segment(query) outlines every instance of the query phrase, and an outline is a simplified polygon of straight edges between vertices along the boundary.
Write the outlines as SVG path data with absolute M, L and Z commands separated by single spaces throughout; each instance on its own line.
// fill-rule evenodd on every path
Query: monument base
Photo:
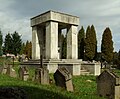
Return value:
M 49 73 L 55 73 L 58 68 L 63 67 L 67 68 L 70 72 L 72 75 L 80 75 L 81 65 L 82 60 L 81 62 L 81 60 L 69 59 L 61 59 L 57 60 L 53 59 L 48 59 L 50 60 L 43 60 L 43 66 L 49 70 Z M 35 67 L 35 68 L 40 67 L 40 60 L 30 60 L 21 64 L 22 65 L 26 66 L 26 65 L 30 66 Z
M 70 72 L 72 75 L 82 75 L 83 71 L 81 71 L 83 67 L 88 73 L 89 71 L 89 74 L 96 75 L 94 76 L 100 75 L 101 70 L 100 68 L 100 64 L 98 63 L 83 63 L 82 60 L 78 59 L 52 59 L 46 60 L 47 59 L 43 60 L 43 65 L 45 69 L 46 67 L 49 71 L 49 73 L 55 73 L 58 68 L 63 67 L 67 68 Z M 41 66 L 40 64 L 40 60 L 30 60 L 21 64 L 21 65 L 28 66 L 26 65 L 37 68 Z

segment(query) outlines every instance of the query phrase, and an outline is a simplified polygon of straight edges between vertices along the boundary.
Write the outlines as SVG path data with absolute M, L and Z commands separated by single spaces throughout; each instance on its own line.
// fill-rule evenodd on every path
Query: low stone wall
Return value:
M 58 68 L 63 67 L 67 68 L 71 73 L 73 75 L 80 75 L 81 64 L 77 63 L 70 63 L 72 64 L 68 63 L 70 64 L 64 63 L 60 64 L 58 64 Z
M 82 63 L 81 66 L 81 68 L 85 68 L 87 70 L 92 74 L 96 76 L 99 75 L 100 75 L 101 68 L 100 70 L 101 66 L 100 63 Z

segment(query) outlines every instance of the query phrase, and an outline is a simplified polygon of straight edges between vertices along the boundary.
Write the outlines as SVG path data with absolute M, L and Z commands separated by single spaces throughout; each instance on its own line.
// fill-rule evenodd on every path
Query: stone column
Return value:
M 78 59 L 78 49 L 77 36 L 78 31 L 77 30 L 77 26 L 71 25 L 67 28 L 67 59 Z
M 37 30 L 37 26 L 33 26 L 35 27 L 32 27 L 32 59 L 40 59 L 40 48 L 38 39 Z
M 51 22 L 47 22 L 46 25 L 46 59 L 58 59 L 58 23 L 57 22 L 49 21 Z

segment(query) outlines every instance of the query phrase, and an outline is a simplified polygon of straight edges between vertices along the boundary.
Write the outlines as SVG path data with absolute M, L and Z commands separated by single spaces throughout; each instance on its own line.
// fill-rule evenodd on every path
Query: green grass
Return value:
M 23 81 L 18 78 L 12 78 L 6 75 L 0 75 L 0 87 L 5 87 L 7 86 L 12 87 L 10 86 L 15 87 L 20 87 L 24 89 L 27 93 L 29 97 L 29 99 L 105 99 L 103 98 L 98 96 L 97 94 L 96 81 L 96 77 L 94 76 L 74 76 L 72 79 L 74 87 L 74 92 L 69 92 L 62 88 L 55 86 L 55 84 L 54 83 L 49 85 L 44 85 L 38 84 L 34 82 L 32 82 L 32 78 L 34 75 L 35 69 L 33 68 L 28 68 L 29 70 L 30 79 L 27 81 Z M 14 67 L 15 71 L 18 71 L 18 70 L 19 68 L 19 62 L 15 62 L 17 63 L 14 63 Z M 50 74 L 50 79 L 52 79 L 53 81 L 54 77 L 53 79 L 53 74 Z M 18 72 L 17 73 L 18 76 Z
M 44 85 L 38 84 L 34 82 L 30 81 L 25 82 L 25 81 L 20 80 L 16 78 L 12 78 L 6 75 L 0 75 L 0 84 L 1 88 L 3 86 L 9 86 L 20 87 L 26 90 L 26 92 L 27 92 L 30 99 L 41 99 L 39 98 L 46 99 L 104 99 L 104 98 L 97 96 L 96 89 L 96 80 L 95 82 L 96 77 L 92 76 L 81 76 L 73 77 L 74 91 L 75 92 L 67 92 L 65 89 L 55 86 L 55 84 L 48 85 Z M 88 82 L 88 80 L 91 80 L 91 82 Z

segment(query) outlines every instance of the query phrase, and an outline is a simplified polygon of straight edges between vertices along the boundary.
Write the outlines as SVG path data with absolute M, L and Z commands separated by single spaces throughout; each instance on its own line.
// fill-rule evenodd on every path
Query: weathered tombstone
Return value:
M 8 64 L 7 66 L 4 62 L 2 67 L 1 65 L 0 68 L 0 73 L 2 74 L 6 74 L 7 72 L 7 68 Z
M 101 96 L 105 97 L 109 99 L 120 99 L 120 79 L 117 75 L 112 72 L 106 70 L 102 72 L 97 78 L 97 91 L 99 96 Z
M 21 67 L 20 67 L 18 71 L 19 75 L 19 78 L 22 80 L 27 81 L 29 77 L 29 72 L 27 67 L 25 66 Z
M 8 65 L 6 74 L 10 76 L 11 77 L 17 77 L 16 72 L 12 67 L 12 65 Z
M 64 67 L 60 67 L 62 68 L 58 68 L 57 70 L 54 74 L 55 83 L 56 85 L 61 87 L 67 89 L 67 91 L 74 91 L 73 88 L 72 80 L 72 76 L 68 70 Z
M 35 70 L 35 74 L 34 81 L 38 83 L 45 84 L 49 84 L 49 73 L 48 69 L 42 68 L 38 68 Z

